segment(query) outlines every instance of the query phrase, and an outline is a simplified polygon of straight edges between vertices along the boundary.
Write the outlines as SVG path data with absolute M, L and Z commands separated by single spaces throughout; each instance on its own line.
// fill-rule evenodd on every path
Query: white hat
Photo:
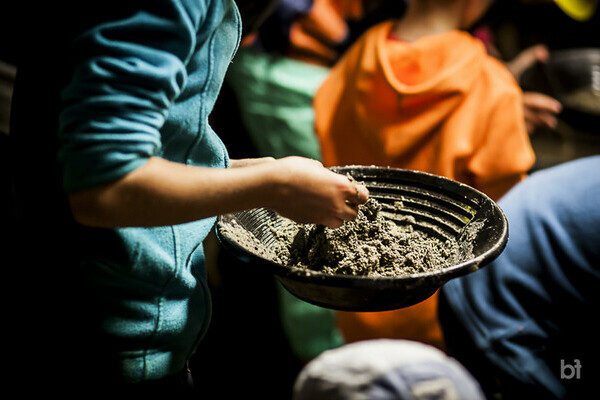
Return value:
M 293 400 L 375 400 L 410 399 L 418 400 L 435 398 L 441 400 L 485 400 L 484 396 L 479 385 L 469 372 L 455 360 L 434 347 L 413 341 L 389 339 L 377 339 L 351 343 L 335 349 L 325 351 L 306 365 L 298 376 L 294 386 Z

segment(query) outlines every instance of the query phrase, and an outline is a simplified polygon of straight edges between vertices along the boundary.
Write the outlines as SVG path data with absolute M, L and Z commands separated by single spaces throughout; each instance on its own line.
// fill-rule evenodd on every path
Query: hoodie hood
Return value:
M 398 155 L 414 142 L 429 134 L 453 113 L 476 82 L 486 56 L 484 45 L 466 33 L 455 31 L 424 37 L 414 42 L 405 42 L 390 37 L 392 22 L 387 22 L 374 28 L 360 39 L 343 60 L 333 71 L 329 80 L 343 82 L 343 96 L 339 98 L 338 106 L 355 116 L 355 125 L 375 149 L 382 150 L 389 155 Z M 326 92 L 334 94 L 336 83 L 329 82 L 317 96 L 327 96 Z
M 376 56 L 379 61 L 376 66 L 378 73 L 390 84 L 390 89 L 407 97 L 417 97 L 433 95 L 439 97 L 459 95 L 469 90 L 474 83 L 478 72 L 482 67 L 486 54 L 483 43 L 463 31 L 450 31 L 445 33 L 423 37 L 414 42 L 407 42 L 393 37 L 391 33 L 391 24 L 387 23 L 375 30 L 368 44 L 374 46 Z
M 329 166 L 354 164 L 387 166 L 419 170 L 445 176 L 473 185 L 483 175 L 493 175 L 526 171 L 534 161 L 524 122 L 520 90 L 514 79 L 502 64 L 488 56 L 481 41 L 462 31 L 454 31 L 423 37 L 413 42 L 406 42 L 392 38 L 390 34 L 394 22 L 386 22 L 372 28 L 363 35 L 332 70 L 329 76 L 319 89 L 314 100 L 316 130 L 319 136 L 324 164 Z M 507 140 L 518 147 L 508 150 L 499 145 L 499 151 L 507 150 L 510 155 L 485 152 L 488 146 L 497 146 L 496 140 Z M 497 165 L 487 157 L 503 159 L 503 166 Z M 519 157 L 513 157 L 516 149 Z

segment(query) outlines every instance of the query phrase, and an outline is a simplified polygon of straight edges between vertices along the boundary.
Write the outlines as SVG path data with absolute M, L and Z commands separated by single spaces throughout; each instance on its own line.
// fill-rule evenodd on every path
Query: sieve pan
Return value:
M 474 188 L 446 178 L 417 171 L 370 166 L 347 166 L 331 168 L 336 172 L 350 175 L 368 187 L 371 197 L 379 201 L 387 218 L 400 219 L 410 216 L 414 218 L 414 228 L 442 238 L 456 238 L 460 246 L 461 255 L 455 264 L 445 269 L 390 277 L 374 277 L 331 274 L 278 264 L 267 258 L 259 251 L 230 233 L 225 227 L 233 222 L 252 234 L 267 249 L 277 241 L 272 229 L 282 225 L 285 220 L 271 209 L 261 208 L 219 216 L 215 229 L 223 247 L 248 263 L 248 268 L 270 268 L 276 278 L 287 290 L 300 299 L 318 306 L 345 311 L 382 311 L 404 308 L 420 302 L 430 297 L 449 280 L 476 271 L 496 258 L 503 250 L 508 239 L 508 225 L 505 215 L 497 204 L 487 196 Z M 400 210 L 390 206 L 400 201 L 404 205 Z

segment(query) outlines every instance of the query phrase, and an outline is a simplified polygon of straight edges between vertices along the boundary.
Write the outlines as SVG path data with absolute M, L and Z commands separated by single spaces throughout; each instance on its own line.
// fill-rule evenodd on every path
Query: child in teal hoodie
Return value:
M 36 33 L 36 41 L 24 47 L 15 88 L 11 134 L 11 151 L 17 223 L 15 237 L 24 247 L 16 274 L 21 280 L 27 270 L 30 294 L 45 312 L 21 313 L 25 358 L 36 362 L 61 390 L 82 382 L 86 388 L 109 388 L 121 391 L 149 386 L 143 382 L 170 382 L 185 373 L 186 364 L 209 325 L 210 307 L 202 243 L 219 214 L 261 206 L 270 207 L 292 219 L 335 227 L 355 217 L 357 205 L 366 200 L 367 192 L 313 160 L 294 157 L 281 159 L 229 160 L 226 148 L 207 122 L 226 71 L 241 38 L 241 20 L 234 0 L 120 1 L 63 2 L 28 16 L 27 29 Z

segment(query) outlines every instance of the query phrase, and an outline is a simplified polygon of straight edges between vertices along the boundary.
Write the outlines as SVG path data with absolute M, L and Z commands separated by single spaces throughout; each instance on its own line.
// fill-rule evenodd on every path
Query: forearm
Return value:
M 179 224 L 244 209 L 270 205 L 269 200 L 273 198 L 277 189 L 276 177 L 260 163 L 239 168 L 225 169 L 206 168 L 189 166 L 153 157 L 146 164 L 117 181 L 70 195 L 69 200 L 75 220 L 85 225 L 104 227 L 137 226 L 155 226 Z

